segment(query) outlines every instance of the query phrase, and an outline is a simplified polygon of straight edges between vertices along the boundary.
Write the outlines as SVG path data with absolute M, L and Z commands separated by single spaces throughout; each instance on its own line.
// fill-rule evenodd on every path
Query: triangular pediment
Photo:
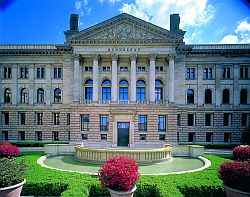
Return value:
M 103 22 L 86 29 L 79 32 L 74 32 L 66 37 L 67 41 L 116 41 L 114 40 L 121 41 L 158 41 L 181 42 L 183 39 L 183 35 L 179 35 L 157 26 L 125 13 L 124 13 L 115 17 Z

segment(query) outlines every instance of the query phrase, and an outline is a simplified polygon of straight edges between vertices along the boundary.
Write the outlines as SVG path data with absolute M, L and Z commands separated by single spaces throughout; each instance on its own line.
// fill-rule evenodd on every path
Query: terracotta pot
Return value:
M 18 184 L 11 186 L 3 188 L 0 188 L 0 197 L 20 197 L 20 196 L 22 189 L 23 185 L 26 181 L 25 179 L 24 181 Z
M 111 195 L 111 197 L 133 197 L 133 195 L 136 189 L 137 189 L 136 186 L 134 188 L 126 192 L 119 191 L 115 191 L 111 189 L 108 189 Z
M 227 197 L 250 197 L 250 193 L 249 192 L 245 192 L 231 188 L 225 185 L 224 186 L 225 190 L 227 195 Z

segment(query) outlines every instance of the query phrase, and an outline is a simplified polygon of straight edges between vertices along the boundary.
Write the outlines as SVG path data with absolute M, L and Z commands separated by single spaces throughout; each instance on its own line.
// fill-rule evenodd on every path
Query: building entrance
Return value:
M 117 141 L 117 146 L 128 146 L 129 142 L 129 127 L 130 123 L 128 122 L 118 122 L 117 125 L 117 130 L 118 136 L 117 134 L 118 138 Z

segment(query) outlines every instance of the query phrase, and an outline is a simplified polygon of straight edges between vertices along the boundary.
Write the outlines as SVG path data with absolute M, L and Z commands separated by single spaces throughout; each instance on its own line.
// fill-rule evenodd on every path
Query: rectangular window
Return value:
M 21 67 L 20 70 L 20 78 L 28 78 L 28 68 L 26 67 Z
M 36 131 L 36 141 L 42 141 L 42 131 Z
M 231 133 L 224 133 L 224 142 L 229 143 L 231 142 Z
M 223 67 L 222 70 L 222 78 L 225 79 L 229 79 L 230 77 L 230 68 L 228 67 Z
M 19 131 L 18 134 L 18 140 L 21 141 L 25 141 L 25 131 Z
M 240 78 L 243 79 L 248 79 L 248 67 L 241 67 L 240 70 Z
M 19 113 L 19 121 L 21 125 L 25 125 L 26 115 L 26 114 L 22 112 L 23 113 Z
M 181 115 L 179 114 L 177 114 L 177 126 L 181 126 Z
M 88 134 L 81 134 L 82 140 L 88 140 Z
M 67 125 L 70 125 L 70 121 L 71 117 L 70 119 L 70 115 L 71 114 L 67 113 Z
M 195 117 L 194 116 L 196 115 L 192 114 L 188 114 L 188 126 L 195 126 Z
M 60 113 L 53 113 L 54 125 L 60 125 Z
M 146 134 L 140 134 L 140 141 L 146 141 Z
M 165 141 L 166 135 L 164 134 L 160 134 L 159 137 L 160 142 L 161 141 Z
M 166 132 L 166 116 L 164 115 L 159 115 L 158 118 L 158 132 Z
M 147 116 L 145 115 L 138 115 L 138 128 L 139 132 L 147 132 Z
M 192 80 L 195 79 L 195 68 L 186 68 L 186 79 Z
M 207 132 L 206 135 L 206 142 L 212 142 L 213 140 L 213 133 L 211 132 Z
M 89 115 L 81 115 L 81 131 L 88 131 L 89 129 Z
M 163 72 L 163 66 L 156 66 L 155 71 L 158 72 Z
M 59 141 L 59 132 L 55 131 L 52 132 L 53 137 L 53 141 Z
M 85 66 L 85 71 L 88 72 L 92 72 L 93 71 L 93 67 L 91 66 Z
M 5 125 L 9 125 L 9 112 L 5 112 L 3 113 L 4 123 Z
M 128 71 L 128 67 L 120 67 L 120 71 L 123 72 L 127 72 Z
M 140 72 L 145 72 L 146 70 L 147 69 L 143 66 L 138 66 L 138 67 L 137 71 Z
M 180 142 L 179 132 L 177 132 L 177 142 Z
M 107 141 L 107 134 L 101 134 L 101 140 Z
M 230 113 L 224 113 L 223 122 L 225 127 L 226 126 L 231 126 L 231 122 L 232 114 Z
M 2 131 L 3 136 L 3 140 L 8 141 L 9 140 L 8 131 Z
M 100 115 L 100 131 L 108 131 L 109 121 L 108 119 L 108 115 Z
M 111 71 L 111 67 L 109 66 L 104 66 L 103 69 L 104 72 L 110 72 Z
M 71 139 L 71 133 L 72 132 L 68 131 L 68 141 L 72 140 Z
M 188 142 L 194 142 L 195 134 L 194 132 L 189 132 L 188 135 Z
M 242 126 L 246 126 L 249 127 L 250 125 L 250 114 L 248 113 L 242 113 Z
M 11 67 L 4 67 L 4 77 L 5 79 L 9 79 L 12 78 Z
M 63 71 L 61 67 L 55 67 L 54 70 L 54 78 L 59 79 L 61 79 L 63 75 Z
M 203 79 L 212 79 L 212 68 L 204 68 L 204 72 Z
M 44 79 L 45 77 L 45 68 L 43 67 L 38 67 L 37 70 L 37 78 Z
M 36 115 L 37 125 L 43 125 L 43 113 L 36 113 L 37 117 Z
M 212 118 L 213 117 L 212 114 L 205 114 L 205 126 L 212 126 L 212 121 L 213 123 Z

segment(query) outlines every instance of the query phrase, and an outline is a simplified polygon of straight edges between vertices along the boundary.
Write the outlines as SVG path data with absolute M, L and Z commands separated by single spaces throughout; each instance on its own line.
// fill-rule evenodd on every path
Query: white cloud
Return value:
M 100 2 L 101 4 L 105 1 L 103 0 L 99 0 L 99 4 Z
M 223 38 L 220 42 L 220 44 L 237 44 L 239 41 L 238 36 L 230 34 L 231 35 L 228 35 L 224 37 Z
M 112 4 L 117 3 L 115 2 L 120 2 L 122 0 L 109 0 L 109 3 Z
M 80 10 L 82 5 L 81 6 L 81 1 L 77 1 L 79 0 L 75 1 L 75 8 L 76 10 Z
M 76 0 L 75 3 L 75 7 L 76 11 L 78 11 L 80 15 L 80 16 L 84 16 L 84 14 L 89 15 L 91 13 L 92 9 L 92 8 L 88 6 L 89 1 L 87 0 Z

